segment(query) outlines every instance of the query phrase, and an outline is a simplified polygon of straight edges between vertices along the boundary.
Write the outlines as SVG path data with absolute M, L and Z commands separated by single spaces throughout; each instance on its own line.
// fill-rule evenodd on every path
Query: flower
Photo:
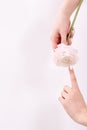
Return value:
M 58 45 L 58 49 L 57 47 L 53 53 L 53 57 L 54 63 L 58 66 L 68 67 L 77 63 L 78 59 L 78 51 L 71 46 L 70 45 L 66 45 L 63 43 L 62 43 Z

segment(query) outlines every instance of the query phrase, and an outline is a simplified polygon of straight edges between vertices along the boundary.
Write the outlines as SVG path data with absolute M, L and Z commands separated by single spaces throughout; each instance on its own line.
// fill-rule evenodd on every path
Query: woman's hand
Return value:
M 67 43 L 66 39 L 70 29 L 70 18 L 61 11 L 59 11 L 57 19 L 53 30 L 51 35 L 52 47 L 54 49 L 58 47 L 56 46 L 60 43 L 65 43 L 66 44 Z M 72 38 L 74 34 L 74 29 L 71 33 L 70 39 L 68 40 L 68 44 L 71 44 L 72 42 Z
M 65 86 L 62 92 L 61 93 L 61 97 L 60 95 L 59 100 L 62 104 L 64 108 L 70 117 L 74 120 L 80 124 L 87 126 L 87 107 L 82 95 L 79 88 L 76 77 L 74 71 L 74 70 L 69 68 L 69 72 L 72 86 L 73 87 Z

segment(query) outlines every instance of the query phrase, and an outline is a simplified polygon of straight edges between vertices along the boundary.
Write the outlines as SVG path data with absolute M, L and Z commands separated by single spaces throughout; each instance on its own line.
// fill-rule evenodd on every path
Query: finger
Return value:
M 57 48 L 57 42 L 56 38 L 53 38 L 51 44 L 52 42 L 52 48 L 55 49 Z
M 63 92 L 62 90 L 61 95 L 65 100 L 67 97 L 68 95 L 69 94 L 64 91 Z
M 75 33 L 75 30 L 72 30 L 70 36 L 70 38 L 74 38 L 73 37 Z
M 53 50 L 57 48 L 57 46 L 56 42 L 52 42 L 52 46 Z
M 73 28 L 70 33 L 70 37 L 71 39 L 74 35 L 75 34 L 75 30 Z
M 67 93 L 69 94 L 71 92 L 71 88 L 70 87 L 66 85 L 67 86 L 64 86 L 63 90 Z
M 66 38 L 66 33 L 61 33 L 61 43 L 67 43 Z
M 64 99 L 61 97 L 60 97 L 57 99 L 61 102 L 62 106 L 64 103 Z
M 58 34 L 54 34 L 51 36 L 52 46 L 53 49 L 56 49 L 58 44 L 61 42 L 60 37 L 61 36 L 57 33 Z
M 71 81 L 72 87 L 78 87 L 78 85 L 76 77 L 74 71 L 74 69 L 69 67 L 69 72 Z
M 69 38 L 68 43 L 70 46 L 72 43 L 72 38 Z

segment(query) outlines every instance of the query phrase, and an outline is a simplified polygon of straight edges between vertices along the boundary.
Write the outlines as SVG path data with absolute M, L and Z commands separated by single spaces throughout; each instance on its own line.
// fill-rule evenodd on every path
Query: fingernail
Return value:
M 69 66 L 69 70 L 73 70 L 73 67 L 71 66 Z

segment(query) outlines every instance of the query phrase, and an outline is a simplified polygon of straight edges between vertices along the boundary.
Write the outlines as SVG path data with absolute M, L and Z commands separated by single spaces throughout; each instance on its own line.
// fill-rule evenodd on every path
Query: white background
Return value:
M 61 105 L 58 100 L 58 97 L 62 89 L 65 84 L 70 84 L 69 76 L 67 69 L 63 68 L 55 67 L 50 59 L 51 59 L 51 48 L 50 33 L 52 29 L 58 9 L 61 3 L 61 0 L 14 0 L 16 1 L 10 0 L 2 0 L 0 3 L 0 130 L 66 130 L 86 130 L 87 128 L 83 126 L 77 124 L 73 121 L 71 119 L 66 113 Z M 87 60 L 86 56 L 87 54 L 87 2 L 84 1 L 75 26 L 76 33 L 74 39 L 73 44 L 79 51 L 79 55 L 80 59 L 78 63 L 74 68 L 75 68 L 76 73 L 80 88 L 83 94 L 86 101 L 87 101 Z

